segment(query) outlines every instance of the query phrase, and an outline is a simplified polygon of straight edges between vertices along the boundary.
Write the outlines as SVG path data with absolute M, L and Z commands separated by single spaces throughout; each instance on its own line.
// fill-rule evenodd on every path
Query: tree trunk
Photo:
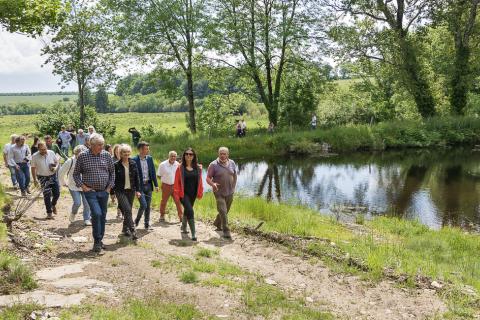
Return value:
M 463 115 L 467 104 L 467 96 L 469 85 L 469 78 L 470 70 L 469 65 L 470 51 L 469 47 L 462 42 L 458 42 L 455 47 L 456 51 L 455 54 L 454 69 L 452 75 L 451 82 L 451 86 L 452 90 L 450 98 L 450 102 L 454 113 L 459 115 Z
M 80 111 L 80 127 L 83 128 L 84 128 L 85 124 L 85 116 L 84 91 L 84 87 L 81 82 L 82 81 L 77 81 L 78 86 L 79 98 L 79 103 L 78 103 Z
M 401 37 L 399 42 L 400 46 L 400 52 L 402 59 L 402 67 L 405 77 L 405 84 L 415 101 L 418 111 L 423 118 L 427 118 L 433 116 L 435 113 L 435 103 L 429 85 L 420 72 L 421 68 L 416 55 L 412 46 L 405 37 Z
M 191 70 L 190 70 L 186 72 L 187 82 L 187 94 L 189 109 L 189 115 L 190 129 L 192 133 L 196 133 L 195 109 L 194 101 L 193 82 L 193 76 Z

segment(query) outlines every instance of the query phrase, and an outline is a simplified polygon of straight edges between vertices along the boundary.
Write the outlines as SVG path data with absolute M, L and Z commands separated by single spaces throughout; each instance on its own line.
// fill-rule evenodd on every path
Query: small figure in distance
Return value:
M 315 130 L 317 126 L 317 118 L 315 114 L 312 114 L 311 123 L 310 121 L 311 127 L 312 128 L 310 129 Z
M 268 127 L 267 130 L 268 133 L 272 134 L 274 133 L 274 129 L 275 127 L 273 123 L 274 122 L 270 122 Z
M 132 136 L 132 140 L 134 147 L 137 147 L 140 140 L 141 136 L 140 132 L 134 127 L 130 128 L 129 127 L 128 131 Z

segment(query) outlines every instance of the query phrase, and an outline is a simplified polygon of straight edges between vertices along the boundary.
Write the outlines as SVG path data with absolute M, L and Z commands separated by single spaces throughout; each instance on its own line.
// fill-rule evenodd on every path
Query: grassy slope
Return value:
M 311 236 L 330 239 L 334 246 L 324 241 L 311 244 L 308 249 L 322 257 L 325 253 L 337 252 L 340 248 L 341 254 L 347 254 L 364 262 L 370 271 L 362 274 L 370 279 L 383 279 L 387 270 L 397 276 L 408 275 L 407 284 L 414 285 L 416 276 L 426 276 L 433 280 L 449 283 L 443 293 L 450 305 L 451 313 L 445 316 L 457 319 L 462 316 L 469 318 L 476 310 L 480 310 L 479 301 L 461 293 L 465 285 L 471 286 L 478 294 L 480 290 L 480 235 L 469 234 L 459 229 L 446 227 L 438 231 L 431 230 L 417 222 L 391 218 L 379 218 L 366 223 L 364 232 L 355 232 L 343 225 L 310 209 L 298 206 L 270 203 L 260 198 L 238 198 L 234 201 L 230 217 L 243 225 L 256 226 L 260 221 L 264 221 L 262 231 L 302 236 Z M 212 220 L 217 212 L 214 197 L 208 193 L 203 200 L 196 202 L 196 215 L 204 219 Z M 336 262 L 330 261 L 334 267 L 347 272 L 358 272 L 347 265 L 339 266 Z

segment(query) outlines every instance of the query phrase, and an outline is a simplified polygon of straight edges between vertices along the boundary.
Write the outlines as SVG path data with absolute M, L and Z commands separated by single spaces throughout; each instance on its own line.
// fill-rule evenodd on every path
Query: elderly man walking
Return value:
M 14 144 L 15 146 L 15 140 L 18 136 L 16 134 L 12 134 L 10 137 L 10 143 L 5 144 L 3 150 L 3 158 L 5 166 L 9 169 L 11 177 L 12 185 L 16 190 L 19 186 L 19 185 L 16 178 L 16 173 L 15 166 L 13 166 L 9 165 L 8 160 L 8 153 L 10 149 Z
M 59 163 L 58 159 L 53 151 L 49 150 L 44 142 L 38 142 L 38 151 L 32 156 L 31 167 L 32 175 L 35 186 L 38 186 L 39 182 L 43 192 L 44 202 L 46 209 L 47 219 L 54 219 L 52 214 L 57 214 L 56 205 L 60 195 L 60 189 L 56 173 Z
M 9 166 L 15 167 L 16 177 L 17 181 L 18 181 L 22 196 L 26 196 L 26 193 L 30 194 L 29 186 L 30 182 L 30 168 L 29 163 L 31 159 L 31 152 L 29 147 L 25 143 L 25 136 L 20 136 L 15 139 L 15 145 L 12 145 L 9 149 L 7 158 Z
M 161 178 L 161 183 L 162 197 L 160 205 L 160 222 L 165 221 L 166 207 L 168 201 L 170 197 L 172 197 L 176 206 L 179 219 L 182 220 L 183 213 L 181 204 L 173 196 L 173 187 L 175 178 L 175 174 L 179 164 L 176 160 L 177 158 L 177 153 L 174 151 L 170 151 L 168 159 L 160 163 L 159 168 L 158 166 L 157 176 Z
M 104 249 L 103 240 L 105 229 L 108 199 L 110 192 L 115 182 L 114 163 L 109 153 L 104 150 L 104 139 L 100 134 L 94 133 L 89 137 L 90 149 L 79 154 L 76 163 L 73 176 L 77 187 L 81 188 L 89 205 L 91 211 L 92 231 L 94 242 L 93 251 L 99 253 Z
M 230 230 L 228 226 L 228 213 L 232 204 L 237 180 L 237 170 L 235 162 L 229 158 L 229 150 L 225 147 L 220 147 L 218 151 L 218 158 L 209 164 L 206 181 L 212 187 L 216 200 L 218 213 L 214 223 L 218 230 L 223 231 L 223 237 L 227 239 L 231 239 Z

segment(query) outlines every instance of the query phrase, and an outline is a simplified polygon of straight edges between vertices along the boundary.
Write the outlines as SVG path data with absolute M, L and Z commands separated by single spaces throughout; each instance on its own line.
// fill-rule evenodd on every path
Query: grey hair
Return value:
M 89 139 L 89 141 L 92 146 L 98 144 L 104 144 L 105 142 L 103 136 L 97 133 L 92 133 L 92 134 Z
M 93 132 L 96 133 L 96 131 L 94 127 L 94 126 L 91 125 L 87 128 L 89 129 L 93 129 Z
M 169 157 L 173 155 L 177 156 L 177 152 L 172 150 L 173 151 L 170 151 L 168 155 Z
M 127 144 L 121 144 L 119 148 L 119 151 L 121 155 L 122 151 L 128 151 L 132 152 L 132 148 Z
M 229 149 L 226 147 L 221 147 L 218 149 L 218 153 L 220 153 L 222 151 L 226 151 L 228 155 L 229 153 Z
M 84 132 L 84 130 L 82 129 L 78 129 L 78 132 L 79 134 Z
M 82 145 L 79 145 L 75 147 L 73 151 L 75 155 L 77 155 L 84 151 L 86 151 L 88 148 L 86 146 Z
M 15 139 L 19 136 L 16 134 L 12 134 L 10 137 L 11 140 Z

